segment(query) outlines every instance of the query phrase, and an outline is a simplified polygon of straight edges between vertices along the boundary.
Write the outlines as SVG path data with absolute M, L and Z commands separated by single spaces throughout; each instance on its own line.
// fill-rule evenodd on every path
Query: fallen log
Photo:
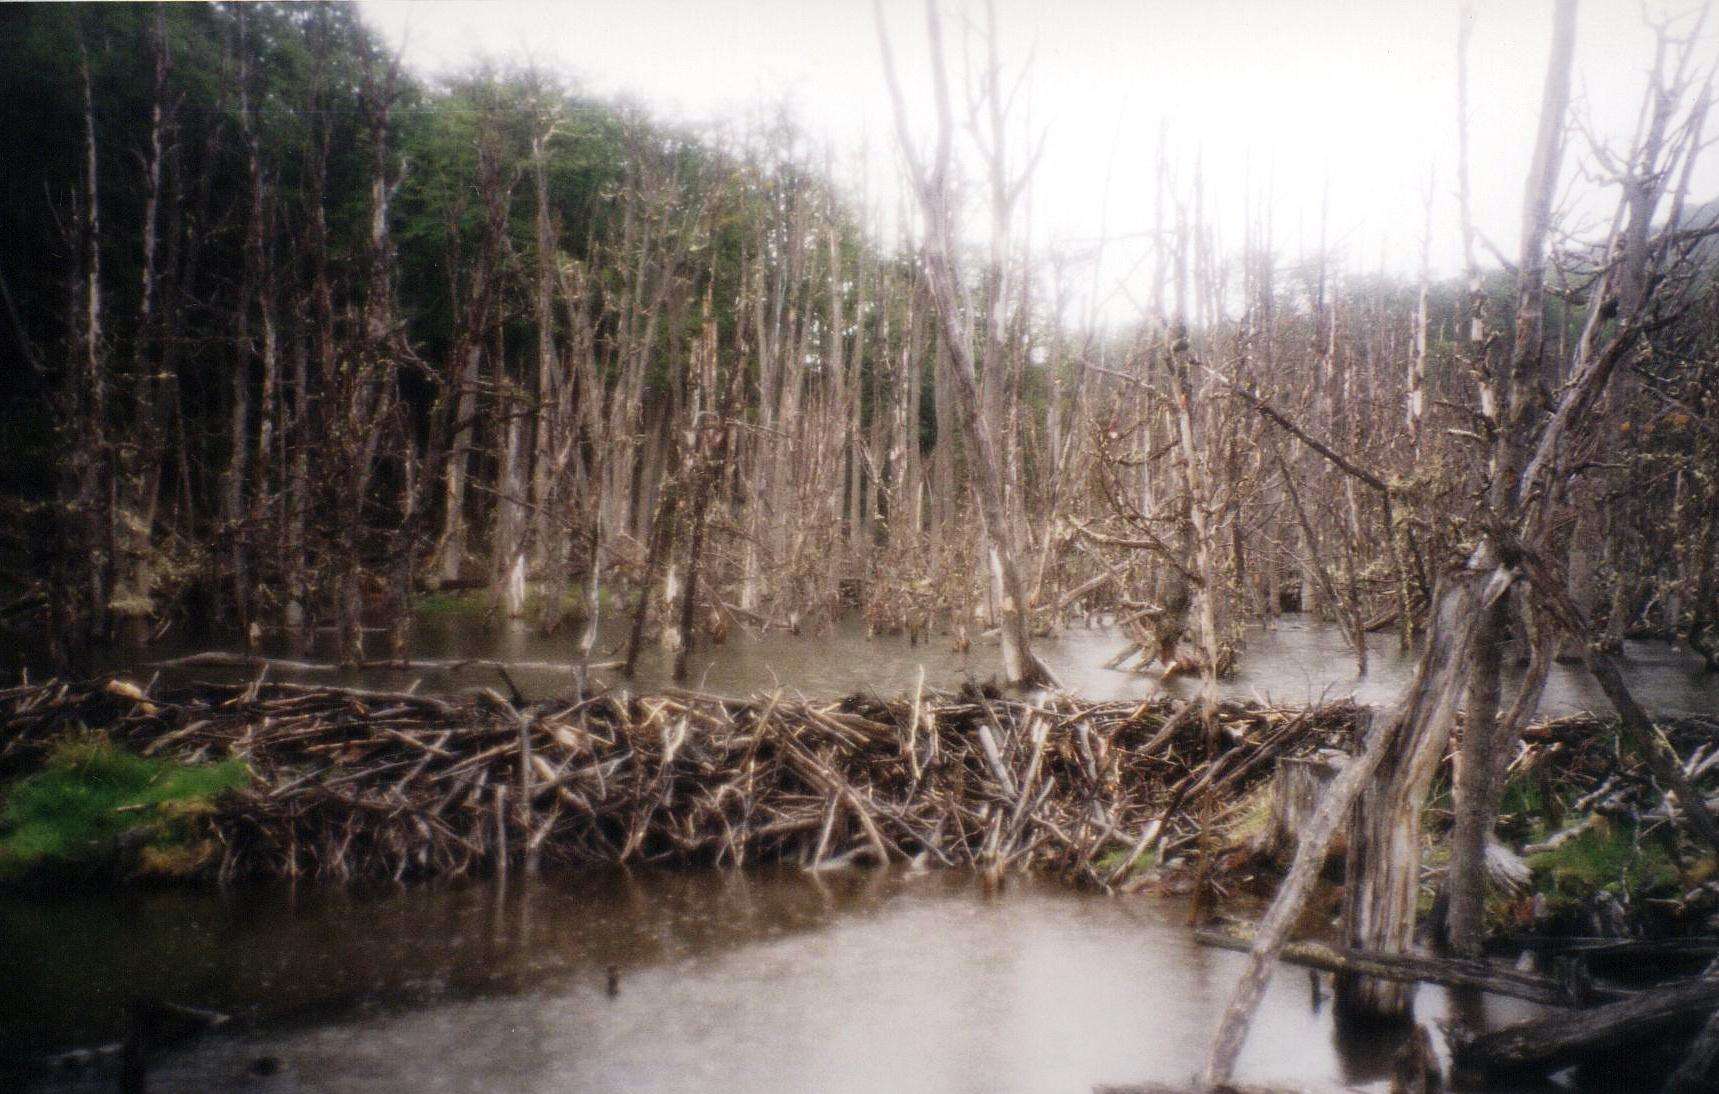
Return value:
M 1576 986 L 1551 977 L 1496 967 L 1482 961 L 1371 953 L 1333 947 L 1315 942 L 1301 941 L 1286 944 L 1278 956 L 1281 961 L 1325 971 L 1357 974 L 1399 982 L 1422 982 L 1480 990 L 1548 1006 L 1575 1007 L 1583 1004 Z M 1202 944 L 1246 953 L 1253 943 L 1250 938 L 1218 930 L 1198 930 L 1195 937 Z M 1631 998 L 1633 993 L 1611 986 L 1589 985 L 1584 989 L 1589 996 L 1615 1000 Z
M 1582 1062 L 1597 1059 L 1646 1042 L 1691 1031 L 1719 1008 L 1719 979 L 1702 978 L 1640 994 L 1618 1002 L 1519 1023 L 1454 1046 L 1453 1067 L 1464 1079 L 1487 1083 L 1544 1076 Z
M 1665 1094 L 1697 1094 L 1704 1090 L 1712 1090 L 1719 1082 L 1719 1009 L 1715 1009 L 1692 1044 L 1687 1055 L 1666 1084 Z
M 1659 939 L 1633 939 L 1517 935 L 1506 939 L 1509 945 L 1538 952 L 1579 955 L 1588 959 L 1596 958 L 1630 960 L 1711 957 L 1719 953 L 1719 937 L 1701 936 Z

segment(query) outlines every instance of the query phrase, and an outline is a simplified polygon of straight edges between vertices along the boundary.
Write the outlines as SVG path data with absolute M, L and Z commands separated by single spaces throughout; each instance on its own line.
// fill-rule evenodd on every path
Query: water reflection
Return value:
M 928 687 L 953 688 L 968 679 L 990 679 L 1000 671 L 996 647 L 981 638 L 968 652 L 954 652 L 946 635 L 915 645 L 902 636 L 867 637 L 856 621 L 796 635 L 778 631 L 763 635 L 735 634 L 722 646 L 701 645 L 691 659 L 691 685 L 727 694 L 746 695 L 782 686 L 816 698 L 863 691 L 888 696 L 911 693 L 922 668 Z M 1394 634 L 1369 635 L 1370 673 L 1358 678 L 1348 641 L 1337 627 L 1288 616 L 1274 626 L 1249 628 L 1235 674 L 1221 685 L 1226 696 L 1299 704 L 1350 696 L 1369 704 L 1394 702 L 1413 676 L 1414 656 L 1402 653 Z M 1128 642 L 1112 628 L 1076 626 L 1041 640 L 1036 648 L 1069 691 L 1093 699 L 1136 698 L 1165 693 L 1156 676 L 1103 668 Z M 413 656 L 424 658 L 476 658 L 573 664 L 577 655 L 567 636 L 544 637 L 523 623 L 432 620 L 419 625 L 410 643 Z M 1625 675 L 1644 707 L 1659 713 L 1706 712 L 1719 707 L 1719 674 L 1703 674 L 1699 659 L 1671 643 L 1630 641 L 1625 644 Z M 1541 706 L 1542 716 L 1559 716 L 1583 710 L 1610 711 L 1603 694 L 1579 666 L 1559 665 L 1553 667 Z M 341 682 L 381 687 L 421 686 L 432 690 L 501 685 L 491 672 L 404 673 L 376 670 L 342 676 Z M 531 698 L 563 694 L 573 686 L 569 672 L 522 672 L 512 675 Z M 669 660 L 659 648 L 647 645 L 634 686 L 645 691 L 669 684 Z M 1193 695 L 1198 680 L 1180 679 L 1167 685 L 1171 695 Z M 192 674 L 198 679 L 243 678 L 247 673 L 201 669 Z M 624 639 L 620 631 L 611 628 L 599 660 Z M 151 657 L 186 651 L 187 647 L 152 651 Z
M 1196 945 L 1181 924 L 1182 908 L 1153 899 L 1104 899 L 1027 881 L 991 898 L 963 874 L 866 871 L 815 876 L 789 871 L 646 873 L 613 871 L 558 877 L 529 885 L 421 887 L 374 896 L 256 891 L 225 899 L 188 894 L 83 899 L 72 916 L 45 902 L 0 904 L 8 944 L 0 979 L 0 1038 L 10 1054 L 115 1036 L 124 996 L 142 992 L 221 1008 L 242 1016 L 242 1029 L 161 1061 L 151 1090 L 480 1091 L 1028 1091 L 1088 1089 L 1095 1082 L 1184 1079 L 1195 1071 L 1243 958 Z M 1287 969 L 1271 987 L 1242 1063 L 1243 1078 L 1311 1083 L 1372 1082 L 1389 1066 L 1395 1040 L 1337 1038 L 1329 1005 L 1313 1006 L 1304 975 Z M 1418 1005 L 1432 1019 L 1448 1013 L 1444 993 L 1426 988 Z M 260 1077 L 248 1070 L 260 1056 L 280 1061 L 279 1073 Z M 1494 1021 L 1523 1016 L 1529 1008 L 1495 1001 Z M 618 969 L 618 993 L 607 994 L 608 967 Z M 82 1089 L 64 1078 L 44 1089 Z

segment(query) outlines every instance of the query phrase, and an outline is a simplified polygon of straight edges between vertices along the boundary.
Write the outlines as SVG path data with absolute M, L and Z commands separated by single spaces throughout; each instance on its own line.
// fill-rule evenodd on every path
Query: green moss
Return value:
M 1539 781 L 1530 777 L 1512 777 L 1506 782 L 1502 797 L 1501 812 L 1507 814 L 1524 814 L 1534 818 L 1540 818 L 1546 816 L 1551 791 Z M 1561 800 L 1557 805 L 1562 806 Z
M 1106 877 L 1121 866 L 1130 853 L 1130 849 L 1119 847 L 1093 860 L 1093 869 L 1101 878 Z M 1126 877 L 1132 877 L 1156 868 L 1158 864 L 1158 849 L 1154 847 L 1144 852 L 1134 864 Z
M 67 741 L 54 752 L 43 770 L 14 782 L 4 793 L 4 809 L 0 813 L 0 878 L 16 879 L 38 871 L 97 870 L 116 865 L 125 846 L 137 850 L 135 869 L 142 873 L 184 875 L 201 866 L 208 850 L 201 818 L 211 811 L 220 792 L 246 785 L 251 774 L 239 759 L 200 766 L 142 757 L 118 748 L 99 736 Z
M 1570 838 L 1555 849 L 1531 856 L 1528 861 L 1535 873 L 1535 886 L 1555 899 L 1579 901 L 1603 890 L 1638 897 L 1677 885 L 1678 871 L 1663 848 L 1654 842 L 1641 842 L 1633 825 L 1604 823 Z
M 430 619 L 478 618 L 490 612 L 493 605 L 490 597 L 482 591 L 470 590 L 454 592 L 433 592 L 416 597 L 411 604 L 420 617 Z

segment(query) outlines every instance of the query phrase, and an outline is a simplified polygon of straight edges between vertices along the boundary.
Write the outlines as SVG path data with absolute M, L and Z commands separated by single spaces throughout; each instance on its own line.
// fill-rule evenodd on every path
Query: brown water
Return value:
M 1185 1079 L 1196 1071 L 1242 958 L 1192 942 L 1179 904 L 1152 897 L 1106 898 L 1024 881 L 991 898 L 968 876 L 946 872 L 581 873 L 506 890 L 490 885 L 426 886 L 366 897 L 265 890 L 228 898 L 184 893 L 0 902 L 0 1041 L 12 1056 L 116 1037 L 126 997 L 143 992 L 235 1013 L 240 1028 L 162 1056 L 150 1090 L 640 1092 L 1083 1091 L 1096 1082 Z M 1334 1027 L 1328 1001 L 1314 1005 L 1306 971 L 1284 968 L 1273 982 L 1240 1064 L 1243 1079 L 1379 1086 L 1398 1041 L 1386 1036 L 1345 1036 Z M 1418 1000 L 1421 1019 L 1436 1022 L 1453 1006 L 1445 992 L 1426 988 Z M 1494 1001 L 1467 1004 L 1499 1022 L 1532 1014 L 1529 1005 Z M 63 1075 L 39 1084 L 49 1090 L 103 1089 L 94 1077 Z M 261 1055 L 279 1059 L 281 1071 L 265 1080 L 246 1073 Z M 618 968 L 619 994 L 606 994 L 607 966 Z

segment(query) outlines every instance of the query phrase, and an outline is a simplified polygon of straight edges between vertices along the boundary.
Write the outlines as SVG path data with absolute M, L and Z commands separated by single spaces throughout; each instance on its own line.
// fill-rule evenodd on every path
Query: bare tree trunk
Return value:
M 524 501 L 527 485 L 524 446 L 525 425 L 524 416 L 514 400 L 502 400 L 501 407 L 504 420 L 498 423 L 503 445 L 498 480 L 499 493 L 492 542 L 492 573 L 503 610 L 510 619 L 524 615 L 526 596 L 526 515 Z
M 1300 914 L 1336 833 L 1389 754 L 1406 738 L 1423 740 L 1446 734 L 1459 696 L 1462 666 L 1469 655 L 1480 612 L 1488 609 L 1507 592 L 1513 578 L 1503 570 L 1484 575 L 1470 571 L 1453 575 L 1436 595 L 1425 648 L 1412 683 L 1391 714 L 1373 723 L 1361 748 L 1331 783 L 1313 820 L 1302 834 L 1293 863 L 1256 932 L 1248 964 L 1233 993 L 1210 1049 L 1201 1080 L 1206 1087 L 1218 1089 L 1229 1082 L 1253 1016 L 1271 975 L 1277 956 Z
M 1481 551 L 1488 560 L 1507 557 L 1498 533 L 1517 519 L 1510 511 L 1516 501 L 1525 454 L 1534 437 L 1543 339 L 1546 242 L 1562 160 L 1563 137 L 1575 33 L 1576 0 L 1557 0 L 1552 47 L 1546 74 L 1539 130 L 1525 194 L 1514 347 L 1502 397 L 1504 418 L 1497 423 L 1490 473 L 1487 521 L 1491 529 Z M 1479 955 L 1483 941 L 1486 882 L 1486 844 L 1496 811 L 1497 795 L 1491 782 L 1496 768 L 1498 687 L 1509 619 L 1507 603 L 1486 614 L 1474 651 L 1468 725 L 1462 741 L 1456 791 L 1456 826 L 1452 841 L 1450 901 L 1447 940 L 1455 952 L 1467 956 Z
M 662 444 L 665 459 L 648 541 L 644 574 L 638 592 L 621 673 L 629 678 L 635 674 L 650 608 L 651 597 L 666 568 L 671 570 L 670 563 L 678 520 L 683 476 L 678 467 L 679 447 L 675 440 L 678 433 L 665 416 L 664 423 L 665 438 Z
M 959 241 L 949 183 L 953 124 L 940 21 L 934 2 L 927 2 L 927 25 L 932 47 L 932 75 L 938 110 L 939 128 L 935 153 L 927 171 L 915 149 L 880 7 L 876 15 L 894 109 L 898 139 L 906 157 L 927 230 L 925 269 L 953 366 L 950 371 L 956 389 L 963 436 L 970 444 L 967 461 L 977 487 L 982 529 L 988 543 L 988 567 L 1003 591 L 999 620 L 1005 675 L 1016 685 L 1033 686 L 1054 682 L 1054 676 L 1031 649 L 1028 614 L 1002 479 L 1001 454 L 993 431 L 995 424 L 984 415 L 972 338 L 972 308 L 964 306 L 967 296 L 957 259 Z M 1017 190 L 1025 177 L 1008 185 Z M 1000 74 L 993 69 L 993 89 Z
M 677 682 L 685 681 L 695 632 L 695 615 L 700 588 L 710 508 L 728 472 L 733 417 L 739 397 L 743 371 L 737 360 L 730 368 L 730 377 L 717 402 L 713 421 L 702 429 L 698 452 L 702 457 L 697 468 L 690 515 L 692 527 L 689 547 L 686 586 L 682 598 L 679 627 L 682 639 L 674 664 L 673 677 Z M 707 390 L 715 386 L 719 376 L 716 325 L 708 316 L 708 297 L 706 327 L 698 352 Z
M 53 592 L 68 654 L 91 635 L 105 629 L 113 577 L 112 442 L 108 420 L 109 387 L 102 276 L 98 156 L 91 72 L 87 50 L 80 34 L 78 42 L 84 130 L 81 189 L 73 194 L 73 226 L 69 242 L 77 260 L 69 292 L 69 330 L 75 363 L 72 380 L 63 398 L 61 430 L 80 438 L 72 450 L 69 479 L 61 488 L 66 520 L 63 549 L 55 553 L 65 569 Z
M 249 51 L 245 38 L 245 16 L 241 9 L 237 78 L 241 132 L 246 146 L 249 184 L 242 281 L 235 316 L 235 357 L 230 375 L 229 459 L 223 493 L 223 516 L 229 543 L 229 561 L 232 592 L 241 627 L 249 622 L 250 586 L 248 543 L 250 515 L 245 504 L 245 489 L 252 475 L 247 465 L 250 456 L 249 407 L 251 361 L 259 355 L 251 331 L 252 310 L 262 289 L 265 239 L 265 195 L 258 135 L 250 104 Z M 267 457 L 259 451 L 259 462 Z
M 548 145 L 554 134 L 556 121 L 551 112 L 538 132 L 532 134 L 531 165 L 533 182 L 536 264 L 533 318 L 537 331 L 536 406 L 531 482 L 532 518 L 534 523 L 533 550 L 543 572 L 545 586 L 555 586 L 547 595 L 555 606 L 551 615 L 558 615 L 562 576 L 546 565 L 564 550 L 565 527 L 562 515 L 549 504 L 553 493 L 555 409 L 557 390 L 562 381 L 555 344 L 554 311 L 555 266 L 558 244 L 551 215 L 548 179 Z
M 161 454 L 164 440 L 158 419 L 166 348 L 159 316 L 163 267 L 160 256 L 163 177 L 169 121 L 166 115 L 168 59 L 163 12 L 157 8 L 150 38 L 154 78 L 147 152 L 142 158 L 144 204 L 140 238 L 142 262 L 132 361 L 130 423 L 125 442 L 113 446 L 111 533 L 113 570 L 108 603 L 117 631 L 128 641 L 143 642 L 154 607 L 157 564 L 152 551 Z M 94 179 L 91 186 L 93 213 Z

